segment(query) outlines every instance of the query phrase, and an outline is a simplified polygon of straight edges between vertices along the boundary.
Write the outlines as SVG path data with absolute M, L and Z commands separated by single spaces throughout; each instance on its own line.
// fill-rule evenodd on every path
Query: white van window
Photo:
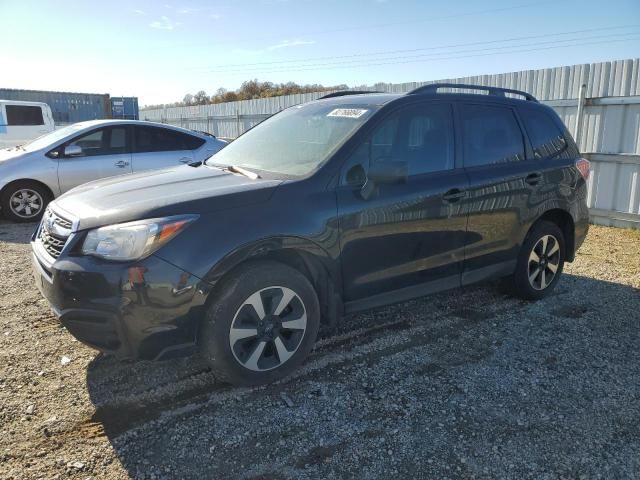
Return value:
M 44 125 L 44 121 L 41 106 L 10 105 L 6 105 L 7 125 L 12 126 L 23 126 Z

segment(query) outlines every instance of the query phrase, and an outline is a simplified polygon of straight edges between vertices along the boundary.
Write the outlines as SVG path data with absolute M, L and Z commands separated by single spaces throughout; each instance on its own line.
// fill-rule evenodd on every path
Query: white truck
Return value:
M 13 147 L 27 143 L 36 138 L 53 131 L 55 126 L 51 109 L 46 103 L 9 100 L 0 100 L 0 149 Z

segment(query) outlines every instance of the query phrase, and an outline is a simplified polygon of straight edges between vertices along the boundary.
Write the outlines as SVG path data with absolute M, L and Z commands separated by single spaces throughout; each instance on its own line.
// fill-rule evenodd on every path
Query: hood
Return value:
M 275 187 L 280 184 L 281 180 L 252 179 L 203 165 L 199 167 L 181 166 L 165 170 L 149 171 L 113 177 L 88 183 L 71 190 L 54 201 L 51 207 L 62 215 L 66 213 L 79 221 L 78 230 L 148 218 L 184 214 L 201 214 L 266 201 L 270 198 Z
M 4 148 L 0 149 L 0 163 L 21 157 L 29 153 L 24 150 L 14 147 L 12 148 Z

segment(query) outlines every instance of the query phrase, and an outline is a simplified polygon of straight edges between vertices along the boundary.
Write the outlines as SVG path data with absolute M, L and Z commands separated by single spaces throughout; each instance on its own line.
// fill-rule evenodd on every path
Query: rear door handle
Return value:
M 448 202 L 452 203 L 458 201 L 466 196 L 466 191 L 461 190 L 456 188 L 455 188 L 448 191 L 443 195 L 443 199 Z
M 122 160 L 117 162 L 114 165 L 120 168 L 123 168 L 129 165 L 129 162 L 127 162 Z
M 525 177 L 525 182 L 530 185 L 537 185 L 542 179 L 542 174 L 535 172 L 536 173 L 531 173 Z

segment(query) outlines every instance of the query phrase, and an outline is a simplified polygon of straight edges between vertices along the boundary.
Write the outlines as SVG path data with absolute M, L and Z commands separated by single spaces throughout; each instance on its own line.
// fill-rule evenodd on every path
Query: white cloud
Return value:
M 267 50 L 271 51 L 279 49 L 300 46 L 315 44 L 315 41 L 309 41 L 303 40 L 296 39 L 292 40 L 285 40 L 277 44 L 267 47 Z
M 132 10 L 132 12 L 138 15 L 145 16 L 146 14 L 146 12 L 140 9 L 136 9 Z
M 152 28 L 162 30 L 173 30 L 178 26 L 182 25 L 182 22 L 175 22 L 166 16 L 163 16 L 158 20 L 153 21 L 149 26 Z
M 210 15 L 209 13 L 209 18 L 213 19 L 214 20 L 220 20 L 222 17 L 222 15 L 217 13 L 211 13 Z

